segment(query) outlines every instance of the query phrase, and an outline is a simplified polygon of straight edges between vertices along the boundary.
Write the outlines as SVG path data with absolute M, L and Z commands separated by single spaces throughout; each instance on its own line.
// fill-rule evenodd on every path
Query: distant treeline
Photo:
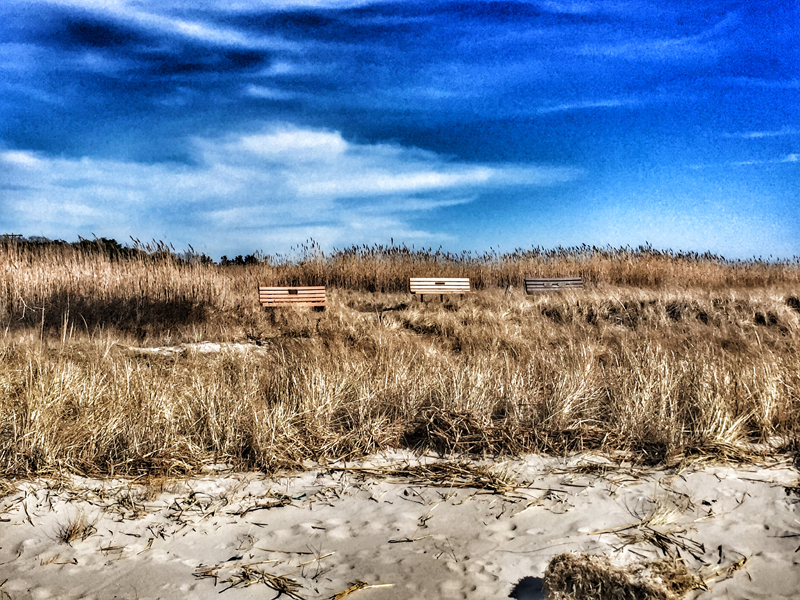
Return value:
M 189 250 L 178 253 L 172 245 L 162 241 L 155 241 L 144 243 L 135 238 L 131 238 L 133 245 L 123 245 L 115 239 L 102 237 L 90 240 L 81 237 L 75 242 L 67 242 L 63 240 L 56 240 L 41 236 L 34 236 L 26 237 L 16 234 L 3 234 L 0 238 L 0 247 L 7 250 L 14 246 L 17 250 L 30 251 L 44 250 L 55 248 L 71 248 L 89 255 L 96 254 L 105 256 L 112 260 L 118 260 L 152 258 L 169 258 L 179 261 L 204 264 L 214 264 L 214 260 L 203 253 L 197 253 L 190 245 Z

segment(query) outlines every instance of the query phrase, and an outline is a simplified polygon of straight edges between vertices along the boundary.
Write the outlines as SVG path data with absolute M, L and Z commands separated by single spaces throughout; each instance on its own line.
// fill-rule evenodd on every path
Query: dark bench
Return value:
M 444 294 L 462 294 L 470 293 L 471 291 L 469 278 L 410 278 L 410 290 L 412 294 L 419 294 L 420 301 L 424 301 L 424 295 L 437 294 L 443 299 Z
M 287 287 L 267 287 L 259 286 L 259 301 L 265 307 L 291 306 L 304 307 L 320 307 L 324 309 L 327 305 L 326 290 L 325 286 Z
M 583 289 L 583 284 L 582 280 L 579 276 L 578 278 L 524 278 L 526 294 L 530 294 L 538 292 L 557 291 L 568 289 Z

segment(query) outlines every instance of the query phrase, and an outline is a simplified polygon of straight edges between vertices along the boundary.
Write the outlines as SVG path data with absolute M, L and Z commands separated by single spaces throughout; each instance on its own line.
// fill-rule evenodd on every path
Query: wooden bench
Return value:
M 583 289 L 583 284 L 582 280 L 579 276 L 578 278 L 525 278 L 524 281 L 527 295 L 537 292 L 558 291 L 568 289 Z
M 469 278 L 410 278 L 410 290 L 412 294 L 419 294 L 420 301 L 424 301 L 424 295 L 439 294 L 442 300 L 444 294 L 462 294 L 470 293 L 471 291 Z
M 324 310 L 327 305 L 326 290 L 325 286 L 289 287 L 267 287 L 259 286 L 259 301 L 265 307 L 291 306 L 304 307 L 320 307 Z

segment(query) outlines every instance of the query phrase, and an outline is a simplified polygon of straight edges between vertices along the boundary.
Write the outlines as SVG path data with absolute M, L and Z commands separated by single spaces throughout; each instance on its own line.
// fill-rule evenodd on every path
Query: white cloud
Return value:
M 770 130 L 745 132 L 727 133 L 723 134 L 723 137 L 730 138 L 757 139 L 762 138 L 779 137 L 791 135 L 796 135 L 800 134 L 800 130 L 789 127 L 785 127 L 779 130 Z
M 225 252 L 234 239 L 236 246 L 262 239 L 250 249 L 276 250 L 263 242 L 280 231 L 303 232 L 293 240 L 304 239 L 314 230 L 316 239 L 340 244 L 418 238 L 444 235 L 439 231 L 423 231 L 408 224 L 419 213 L 463 204 L 478 198 L 481 192 L 509 186 L 538 186 L 559 184 L 581 176 L 577 169 L 524 165 L 463 163 L 428 151 L 391 144 L 360 144 L 346 141 L 339 132 L 282 125 L 223 139 L 194 139 L 195 165 L 147 164 L 92 158 L 64 158 L 17 150 L 0 152 L 0 167 L 6 184 L 0 191 L 0 227 L 48 237 L 68 237 L 89 232 L 125 239 L 130 235 L 195 244 L 198 239 L 207 239 L 211 251 Z
M 285 155 L 295 156 L 299 153 L 313 152 L 316 157 L 332 156 L 338 157 L 347 149 L 348 145 L 339 132 L 334 132 L 288 128 L 281 128 L 267 133 L 241 137 L 237 142 L 243 149 L 260 154 Z
M 242 48 L 293 51 L 299 51 L 301 46 L 277 36 L 252 35 L 246 32 L 214 23 L 209 20 L 189 19 L 175 16 L 168 13 L 172 8 L 177 12 L 186 5 L 169 7 L 165 4 L 155 1 L 97 0 L 39 0 L 43 3 L 78 8 L 90 11 L 152 31 L 157 31 L 221 46 Z M 227 9 L 227 5 L 216 3 L 215 10 Z M 251 8 L 258 6 L 251 3 Z M 195 11 L 201 8 L 196 6 Z
M 296 93 L 271 87 L 255 85 L 250 85 L 245 88 L 245 94 L 252 97 L 270 100 L 289 100 L 299 97 Z
M 377 3 L 381 0 L 232 0 L 193 0 L 192 5 L 195 9 L 200 10 L 243 12 L 252 12 L 266 9 L 273 10 L 282 10 L 298 8 L 338 8 L 343 9 Z M 151 4 L 180 10 L 186 8 L 186 2 L 182 0 L 175 0 L 163 2 L 153 0 Z
M 630 2 L 593 2 L 569 0 L 543 0 L 534 2 L 543 9 L 558 14 L 582 15 L 599 14 L 627 14 L 632 11 L 632 7 L 638 6 Z
M 384 169 L 378 170 L 369 167 L 361 174 L 354 177 L 338 177 L 327 174 L 322 177 L 305 177 L 296 181 L 296 188 L 300 196 L 335 196 L 340 197 L 369 196 L 389 194 L 428 192 L 486 184 L 493 174 L 491 170 L 483 167 L 475 167 L 471 169 L 460 169 L 456 172 L 445 172 L 434 170 L 420 170 L 407 173 L 393 173 Z
M 732 166 L 746 166 L 771 165 L 800 162 L 800 154 L 795 153 L 791 153 L 780 159 L 754 160 L 740 161 L 736 161 L 721 163 L 692 165 L 688 168 L 696 169 L 713 168 Z
M 285 75 L 295 75 L 313 73 L 315 70 L 314 66 L 308 63 L 299 62 L 292 62 L 284 60 L 277 60 L 259 72 L 258 75 L 264 77 L 277 77 Z
M 541 107 L 535 111 L 539 114 L 544 114 L 601 108 L 625 108 L 638 106 L 642 104 L 642 101 L 634 98 L 625 98 L 623 99 L 611 99 L 565 103 Z
M 29 152 L 19 151 L 6 151 L 0 155 L 1 160 L 8 165 L 13 166 L 19 166 L 28 169 L 33 169 L 40 165 L 43 162 L 34 154 Z

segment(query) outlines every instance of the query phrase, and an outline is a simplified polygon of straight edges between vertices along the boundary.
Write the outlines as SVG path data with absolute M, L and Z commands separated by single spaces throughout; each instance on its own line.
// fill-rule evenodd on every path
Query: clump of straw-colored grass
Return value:
M 624 567 L 613 565 L 606 556 L 598 555 L 564 553 L 554 557 L 549 564 L 543 578 L 544 586 L 553 600 L 615 600 L 625 598 L 634 598 L 638 600 L 675 600 L 684 597 L 687 592 L 703 586 L 703 582 L 689 571 L 681 559 L 670 559 L 634 564 Z
M 95 525 L 97 519 L 93 520 L 80 510 L 75 516 L 71 518 L 65 523 L 58 526 L 56 533 L 56 537 L 59 542 L 64 544 L 71 545 L 75 542 L 85 540 L 97 531 Z

